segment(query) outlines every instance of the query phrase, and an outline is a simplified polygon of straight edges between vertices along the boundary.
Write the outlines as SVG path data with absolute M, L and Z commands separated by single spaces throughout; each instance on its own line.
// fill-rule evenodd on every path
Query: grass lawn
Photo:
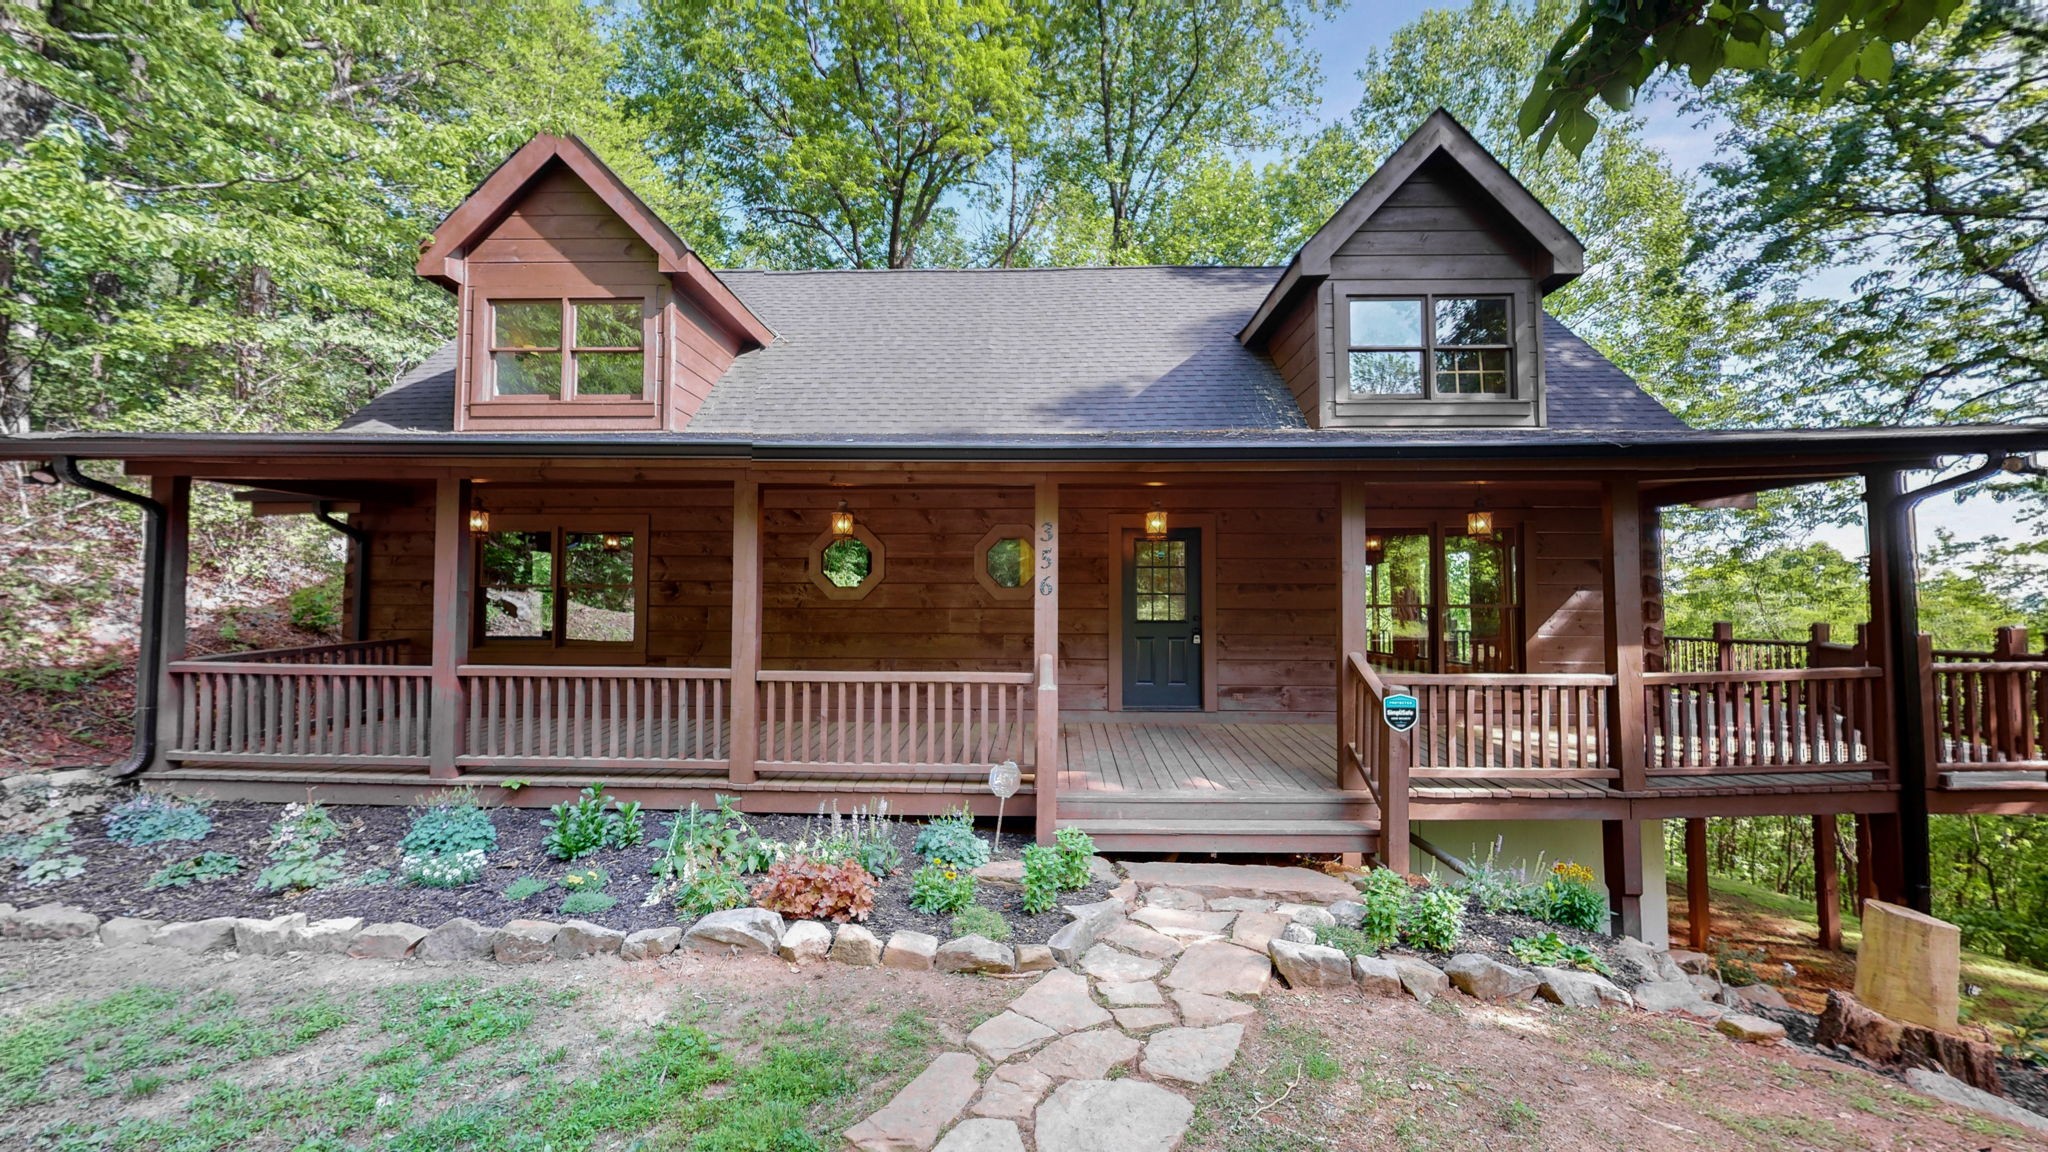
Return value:
M 1852 914 L 1844 915 L 1844 953 L 1828 953 L 1817 946 L 1818 919 L 1813 903 L 1736 880 L 1715 877 L 1711 881 L 1712 947 L 1754 968 L 1774 982 L 1781 978 L 1778 965 L 1790 962 L 1800 972 L 1796 984 L 1785 988 L 1788 998 L 1811 1012 L 1821 1009 L 1827 988 L 1854 989 L 1855 953 L 1861 942 L 1860 921 Z M 2048 973 L 1967 950 L 1962 953 L 1962 980 L 1981 989 L 1978 995 L 1964 999 L 1965 1019 L 1991 1028 L 2001 1038 L 2012 1023 L 2048 1000 Z M 1673 946 L 1681 946 L 1689 933 L 1683 871 L 1669 878 Z
M 434 970 L 345 962 L 181 960 L 180 971 L 107 973 L 134 983 L 67 996 L 57 973 L 8 972 L 0 1005 L 0 1147 L 181 1152 L 251 1148 L 441 1150 L 687 1149 L 696 1152 L 790 1152 L 841 1147 L 836 1133 L 876 1107 L 989 1008 L 982 1001 L 1015 989 L 958 988 L 843 969 L 827 980 L 801 977 L 772 962 L 684 961 L 691 978 L 603 963 L 543 968 Z M 947 991 L 967 993 L 948 1006 L 928 1002 Z

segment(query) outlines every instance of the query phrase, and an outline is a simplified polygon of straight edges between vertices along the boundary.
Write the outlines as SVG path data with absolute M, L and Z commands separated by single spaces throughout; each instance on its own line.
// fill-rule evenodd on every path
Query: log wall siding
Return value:
M 813 670 L 1028 671 L 1033 647 L 1031 602 L 994 599 L 974 578 L 975 546 L 996 525 L 1032 521 L 1029 488 L 934 488 L 766 489 L 763 493 L 763 653 L 766 667 Z M 1216 595 L 1204 614 L 1204 642 L 1218 645 L 1218 708 L 1225 712 L 1335 713 L 1338 651 L 1338 518 L 1332 481 L 1162 489 L 1061 487 L 1060 686 L 1063 709 L 1096 712 L 1108 706 L 1109 647 L 1122 633 L 1109 617 L 1113 519 L 1141 515 L 1157 498 L 1170 515 L 1214 515 L 1217 539 L 1204 542 L 1204 562 L 1214 567 Z M 730 658 L 731 490 L 723 484 L 659 488 L 478 486 L 484 507 L 501 514 L 647 514 L 650 518 L 648 664 L 681 667 L 724 667 Z M 1503 523 L 1517 524 L 1524 537 L 1525 671 L 1536 674 L 1598 672 L 1603 664 L 1600 539 L 1593 496 L 1562 492 L 1518 508 L 1496 500 Z M 372 639 L 406 639 L 421 653 L 431 645 L 431 508 L 375 506 L 363 515 L 373 534 Z M 806 574 L 805 555 L 840 499 L 886 548 L 886 577 L 864 600 L 827 599 Z M 1368 485 L 1368 525 L 1421 517 L 1455 522 L 1465 508 L 1398 507 L 1388 487 Z
M 1279 370 L 1283 379 L 1311 428 L 1322 428 L 1324 414 L 1321 393 L 1321 351 L 1323 344 L 1319 337 L 1319 329 L 1326 333 L 1329 325 L 1317 323 L 1321 308 L 1318 292 L 1302 293 L 1291 313 L 1278 327 L 1267 346 L 1266 353 Z
M 1331 278 L 1404 280 L 1422 277 L 1490 279 L 1532 278 L 1546 271 L 1539 246 L 1518 234 L 1519 230 L 1454 162 L 1440 158 L 1425 164 L 1386 200 L 1332 256 Z
M 540 430 L 559 426 L 583 431 L 683 429 L 738 354 L 738 344 L 688 299 L 678 296 L 658 266 L 656 254 L 588 186 L 565 168 L 558 167 L 535 183 L 500 224 L 466 256 L 467 282 L 461 293 L 463 350 L 458 371 L 459 428 L 474 430 Z M 593 295 L 641 296 L 653 301 L 658 313 L 648 348 L 654 379 L 653 401 L 626 398 L 574 403 L 477 404 L 473 382 L 485 368 L 490 326 L 488 298 Z

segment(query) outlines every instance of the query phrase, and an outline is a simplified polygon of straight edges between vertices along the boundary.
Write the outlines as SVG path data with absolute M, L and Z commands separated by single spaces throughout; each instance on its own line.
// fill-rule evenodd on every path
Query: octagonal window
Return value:
M 978 582 L 993 596 L 999 599 L 1024 599 L 1030 596 L 1033 554 L 1028 526 L 1019 524 L 999 525 L 984 535 L 977 545 L 974 574 Z
M 880 542 L 862 526 L 854 525 L 851 535 L 842 537 L 827 531 L 814 540 L 808 553 L 806 566 L 813 583 L 831 599 L 857 599 L 865 597 L 883 576 L 883 550 Z

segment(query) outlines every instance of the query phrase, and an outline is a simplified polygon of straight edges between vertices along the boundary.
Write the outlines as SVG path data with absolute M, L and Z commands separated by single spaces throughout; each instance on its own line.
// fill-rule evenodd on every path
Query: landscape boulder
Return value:
M 1034 944 L 1021 944 L 1016 946 L 1016 971 L 1021 972 L 1038 972 L 1051 970 L 1059 966 L 1049 946 Z
M 269 919 L 249 918 L 236 918 L 233 922 L 233 946 L 238 953 L 245 955 L 279 956 L 292 951 L 308 922 L 307 917 L 301 913 L 291 913 Z
M 553 941 L 560 927 L 552 922 L 523 919 L 514 919 L 498 929 L 492 936 L 492 955 L 499 963 L 538 963 L 551 958 Z
M 1362 924 L 1366 911 L 1363 905 L 1355 901 L 1343 900 L 1332 903 L 1326 911 L 1338 925 L 1355 929 Z
M 219 917 L 193 922 L 174 922 L 163 926 L 152 935 L 150 943 L 155 946 L 171 948 L 195 954 L 213 951 L 224 951 L 234 947 L 236 919 L 231 917 Z
M 929 970 L 933 967 L 940 942 L 937 937 L 924 933 L 907 930 L 897 930 L 890 938 L 883 952 L 882 965 L 887 968 L 907 970 Z
M 683 933 L 681 928 L 674 926 L 639 930 L 627 935 L 621 946 L 621 955 L 624 960 L 633 961 L 656 959 L 674 952 L 681 944 Z
M 701 918 L 686 931 L 683 946 L 701 950 L 720 950 L 729 948 L 744 952 L 757 952 L 769 955 L 777 954 L 785 927 L 783 919 L 778 913 L 764 909 L 748 907 L 711 913 Z
M 1437 996 L 1447 994 L 1450 989 L 1450 981 L 1443 971 L 1428 962 L 1412 957 L 1396 957 L 1392 960 L 1397 970 L 1402 988 L 1421 1004 L 1427 1005 Z
M 939 946 L 934 958 L 935 965 L 940 971 L 958 973 L 1007 973 L 1015 971 L 1015 954 L 1010 947 L 982 936 L 970 934 L 946 942 Z
M 293 950 L 323 954 L 346 954 L 351 943 L 364 927 L 365 921 L 360 917 L 341 917 L 308 922 L 297 934 Z
M 1748 1014 L 1731 1012 L 1722 1016 L 1714 1025 L 1717 1030 L 1739 1042 L 1750 1043 L 1774 1043 L 1786 1039 L 1786 1028 L 1773 1021 Z
M 1724 1010 L 1718 1005 L 1701 998 L 1698 988 L 1688 979 L 1650 981 L 1638 984 L 1631 990 L 1636 1006 L 1644 1011 L 1662 1013 L 1683 1012 L 1691 1015 L 1712 1018 L 1719 1016 Z
M 1983 1091 L 2003 1096 L 2004 1090 L 1997 1066 L 1998 1052 L 1994 1046 L 1916 1024 L 1893 1020 L 1860 1003 L 1850 994 L 1831 990 L 1817 1025 L 1814 1043 L 1818 1048 L 1844 1047 L 1878 1064 L 1890 1067 L 1918 1067 L 1932 1065 L 1944 1069 L 1950 1076 Z
M 1363 991 L 1376 995 L 1391 997 L 1402 994 L 1404 989 L 1399 966 L 1393 961 L 1384 958 L 1360 955 L 1352 959 L 1353 978 Z
M 788 925 L 781 938 L 778 953 L 783 959 L 800 965 L 813 962 L 822 962 L 830 951 L 833 941 L 832 931 L 825 924 L 812 920 L 801 920 Z
M 1484 955 L 1473 953 L 1456 954 L 1443 970 L 1451 984 L 1472 997 L 1485 1001 L 1526 1000 L 1535 994 L 1541 982 L 1534 973 L 1502 964 Z
M 494 929 L 466 917 L 455 917 L 428 931 L 414 951 L 416 958 L 436 962 L 480 959 L 491 955 Z
M 1084 918 L 1077 918 L 1056 931 L 1046 943 L 1054 957 L 1062 964 L 1074 965 L 1096 943 L 1095 920 Z
M 1738 1009 L 1763 1008 L 1781 1011 L 1790 1010 L 1790 1005 L 1779 990 L 1767 984 L 1753 984 L 1740 987 L 1726 987 L 1721 990 L 1720 1001 L 1727 1006 Z
M 1613 944 L 1612 950 L 1617 963 L 1618 975 L 1629 984 L 1656 982 L 1683 981 L 1688 975 L 1678 964 L 1669 952 L 1657 949 L 1634 937 L 1622 937 Z
M 366 925 L 351 942 L 347 953 L 351 958 L 362 959 L 402 960 L 408 957 L 427 934 L 426 928 L 400 921 Z
M 1544 1000 L 1570 1008 L 1594 1008 L 1598 1007 L 1629 1008 L 1634 1006 L 1633 998 L 1606 977 L 1596 972 L 1538 966 L 1534 971 L 1539 980 L 1538 995 Z
M 584 921 L 572 919 L 562 923 L 551 944 L 552 954 L 558 959 L 569 960 L 604 954 L 618 954 L 622 952 L 625 936 L 624 932 Z
M 1311 943 L 1303 944 L 1276 938 L 1269 943 L 1268 952 L 1274 967 L 1291 988 L 1350 986 L 1353 982 L 1352 965 L 1349 957 L 1341 950 Z
M 828 955 L 832 961 L 849 966 L 867 967 L 880 966 L 883 958 L 882 942 L 868 929 L 860 925 L 848 923 L 839 927 Z
M 102 924 L 99 929 L 99 939 L 103 946 L 116 947 L 147 945 L 156 930 L 163 925 L 161 921 L 128 917 L 114 917 Z
M 92 936 L 101 927 L 99 918 L 81 908 L 58 904 L 47 904 L 0 914 L 0 938 L 35 941 L 71 939 Z

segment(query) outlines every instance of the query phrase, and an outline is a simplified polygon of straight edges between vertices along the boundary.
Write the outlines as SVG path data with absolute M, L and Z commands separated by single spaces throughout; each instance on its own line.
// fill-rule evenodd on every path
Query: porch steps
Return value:
M 1378 823 L 1336 819 L 1305 820 L 1293 819 L 1276 820 L 1220 819 L 1212 817 L 1172 819 L 1060 819 L 1057 825 L 1085 830 L 1100 850 L 1118 852 L 1323 853 L 1346 852 L 1376 853 L 1379 843 Z

